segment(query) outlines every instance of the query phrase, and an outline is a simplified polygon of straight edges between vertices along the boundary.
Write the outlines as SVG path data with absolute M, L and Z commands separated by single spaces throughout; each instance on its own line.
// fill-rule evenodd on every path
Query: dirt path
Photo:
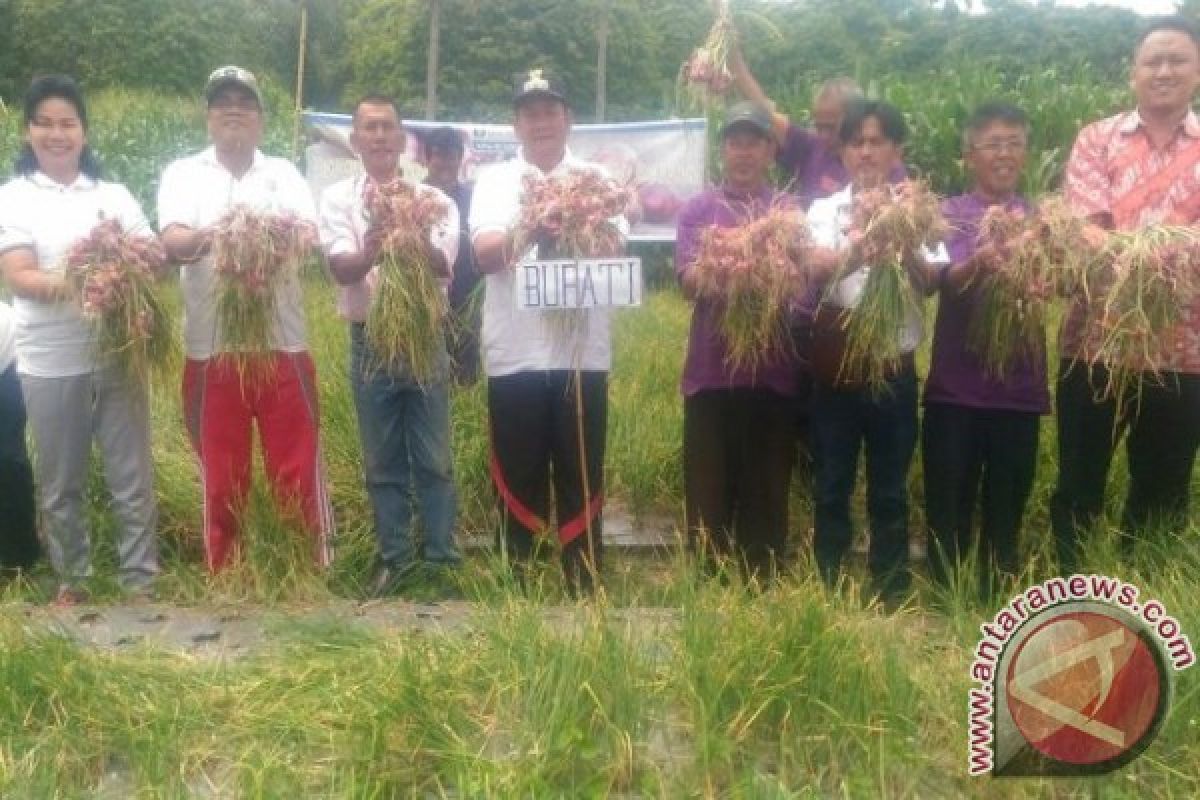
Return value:
M 336 601 L 317 607 L 285 608 L 233 608 L 189 607 L 160 604 L 109 605 L 62 608 L 24 604 L 11 606 L 0 613 L 19 614 L 31 625 L 61 634 L 83 645 L 111 651 L 133 650 L 144 646 L 206 659 L 227 660 L 251 656 L 300 627 L 344 627 L 378 634 L 418 632 L 455 633 L 475 628 L 479 606 L 462 600 L 425 605 L 397 600 L 362 603 Z M 679 610 L 667 608 L 612 609 L 609 616 L 639 631 L 660 626 L 671 627 L 678 623 Z M 580 623 L 588 612 L 583 607 L 563 606 L 539 609 L 544 620 L 553 628 L 566 630 Z

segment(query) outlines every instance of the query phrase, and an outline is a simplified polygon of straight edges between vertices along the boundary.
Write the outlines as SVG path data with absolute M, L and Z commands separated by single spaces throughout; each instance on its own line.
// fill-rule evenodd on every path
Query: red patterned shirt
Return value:
M 1200 121 L 1192 111 L 1182 120 L 1173 138 L 1163 147 L 1154 146 L 1136 110 L 1102 120 L 1085 127 L 1077 137 L 1066 169 L 1065 190 L 1068 203 L 1081 216 L 1109 214 L 1117 230 L 1133 230 L 1153 224 L 1192 225 L 1200 223 Z M 1200 373 L 1200 298 L 1188 307 L 1180 324 L 1162 338 L 1159 362 L 1166 371 Z M 1076 300 L 1067 313 L 1059 343 L 1064 356 L 1091 359 L 1097 348 L 1099 331 L 1093 326 L 1085 326 L 1082 301 Z

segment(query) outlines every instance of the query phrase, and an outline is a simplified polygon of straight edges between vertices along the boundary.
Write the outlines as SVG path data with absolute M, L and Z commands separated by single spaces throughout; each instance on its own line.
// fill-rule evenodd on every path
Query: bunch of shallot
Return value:
M 443 324 L 447 311 L 447 300 L 443 282 L 449 265 L 442 264 L 430 245 L 432 229 L 446 221 L 449 209 L 446 199 L 437 192 L 419 190 L 401 180 L 382 186 L 368 182 L 364 199 L 369 227 L 380 239 L 379 257 L 374 277 L 374 292 L 366 324 L 367 341 L 379 367 L 389 371 L 406 370 L 419 385 L 426 385 L 437 378 L 443 362 L 439 355 L 443 347 Z
M 1002 381 L 1020 361 L 1041 357 L 1045 344 L 1045 328 L 1049 306 L 1056 297 L 1082 284 L 1089 251 L 1082 234 L 1082 222 L 1072 214 L 1060 197 L 1054 196 L 1043 200 L 1033 214 L 996 206 L 990 207 L 981 220 L 977 237 L 977 258 L 981 259 L 979 278 L 979 303 L 968 330 L 968 347 L 979 356 L 987 374 Z
M 527 173 L 523 181 L 520 214 L 513 231 L 513 251 L 519 259 L 536 244 L 540 259 L 562 258 L 577 259 L 616 256 L 624 249 L 624 236 L 616 221 L 629 212 L 636 202 L 635 194 L 631 189 L 617 185 L 602 172 L 592 169 L 572 169 L 561 174 L 542 177 Z M 589 320 L 587 310 L 570 308 L 543 312 L 549 315 L 546 320 L 558 346 L 566 349 L 571 360 L 576 362 L 580 358 Z
M 1161 380 L 1172 335 L 1183 320 L 1185 309 L 1196 301 L 1200 287 L 1200 237 L 1192 226 L 1154 225 L 1136 231 L 1111 234 L 1104 250 L 1095 261 L 1089 280 L 1090 296 L 1086 299 L 1093 344 L 1097 345 L 1090 354 L 1093 360 L 1106 368 L 1108 379 L 1102 395 L 1114 398 L 1118 406 L 1118 418 L 1128 400 L 1140 405 L 1142 378 Z
M 719 309 L 719 328 L 726 347 L 726 364 L 732 370 L 755 370 L 763 364 L 785 353 L 790 345 L 788 313 L 803 284 L 802 266 L 809 237 L 803 214 L 796 210 L 782 205 L 770 209 L 765 215 L 735 227 L 710 226 L 703 231 L 697 257 L 689 269 L 697 297 L 712 301 Z
M 919 313 L 924 293 L 912 283 L 908 266 L 924 248 L 940 241 L 946 230 L 938 199 L 924 183 L 914 181 L 855 192 L 851 224 L 846 237 L 853 244 L 828 289 L 826 299 L 831 297 L 840 281 L 861 269 L 868 271 L 856 305 L 843 315 L 846 339 L 840 371 L 843 380 L 864 384 L 873 392 L 881 391 L 901 361 L 899 334 L 911 313 Z
M 99 358 L 117 364 L 132 380 L 143 381 L 153 372 L 164 373 L 174 364 L 177 345 L 170 316 L 157 288 L 156 274 L 166 262 L 165 252 L 156 237 L 128 233 L 116 218 L 102 218 L 89 234 L 72 245 L 65 256 L 65 271 L 68 285 L 84 316 L 94 327 L 96 352 Z
M 716 19 L 703 44 L 692 52 L 680 69 L 677 94 L 686 96 L 692 107 L 708 107 L 722 101 L 732 85 L 733 79 L 728 63 L 731 50 L 736 46 L 737 33 L 728 0 L 719 0 L 716 4 L 717 10 Z
M 629 212 L 636 202 L 634 194 L 630 189 L 619 186 L 602 173 L 592 169 L 573 169 L 558 175 L 544 177 L 528 174 L 523 179 L 520 215 L 514 231 L 514 252 L 521 256 L 534 244 L 548 245 L 553 254 L 567 258 L 590 258 L 616 255 L 623 249 L 623 234 L 613 220 Z M 540 252 L 539 256 L 545 257 L 548 253 Z
M 300 263 L 312 245 L 312 226 L 292 213 L 268 213 L 236 205 L 222 216 L 213 227 L 212 247 L 217 285 L 216 315 L 224 356 L 234 359 L 242 371 L 254 356 L 269 353 L 276 345 L 273 334 L 277 311 L 277 293 L 286 282 L 293 279 Z

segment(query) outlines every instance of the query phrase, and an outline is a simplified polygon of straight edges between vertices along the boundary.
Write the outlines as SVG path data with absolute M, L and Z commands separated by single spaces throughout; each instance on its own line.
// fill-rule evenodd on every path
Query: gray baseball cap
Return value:
M 233 85 L 242 87 L 253 94 L 260 107 L 263 108 L 263 101 L 256 77 L 249 70 L 233 65 L 216 68 L 209 76 L 205 88 L 205 100 L 210 103 L 217 92 L 226 87 Z
M 767 138 L 772 138 L 772 120 L 770 114 L 765 109 L 747 102 L 740 102 L 731 106 L 726 113 L 725 120 L 720 129 L 720 137 L 724 138 L 734 129 L 750 129 Z

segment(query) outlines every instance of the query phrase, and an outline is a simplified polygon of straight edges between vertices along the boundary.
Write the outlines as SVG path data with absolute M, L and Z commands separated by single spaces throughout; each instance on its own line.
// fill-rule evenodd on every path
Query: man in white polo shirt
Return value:
M 16 367 L 16 320 L 12 307 L 0 301 L 0 488 L 0 570 L 29 569 L 36 563 L 40 548 L 36 537 L 32 473 L 26 445 L 25 432 L 26 415 Z
M 322 244 L 327 252 L 330 270 L 338 286 L 338 312 L 350 325 L 351 353 L 351 381 L 363 448 L 366 484 L 373 511 L 380 563 L 369 590 L 375 598 L 395 592 L 423 560 L 436 568 L 455 567 L 461 560 L 454 539 L 456 504 L 450 437 L 448 384 L 450 367 L 444 341 L 437 342 L 438 375 L 422 386 L 406 368 L 383 368 L 366 339 L 365 326 L 377 277 L 381 236 L 386 233 L 370 226 L 365 197 L 369 192 L 402 183 L 419 193 L 430 193 L 440 198 L 447 208 L 446 221 L 430 230 L 429 253 L 448 284 L 458 248 L 459 218 L 456 205 L 438 189 L 407 180 L 397 166 L 405 144 L 405 134 L 394 100 L 381 95 L 367 95 L 354 106 L 350 139 L 364 167 L 364 174 L 335 183 L 322 193 L 320 215 Z M 423 529 L 423 548 L 418 548 L 412 530 L 414 504 Z
M 204 536 L 207 567 L 214 573 L 226 567 L 236 552 L 240 511 L 244 509 L 251 482 L 253 428 L 258 427 L 266 471 L 278 501 L 290 512 L 295 512 L 315 539 L 315 558 L 323 567 L 329 560 L 328 536 L 332 530 L 332 518 L 319 456 L 317 395 L 314 364 L 307 350 L 301 286 L 294 273 L 277 292 L 272 352 L 255 365 L 254 380 L 244 380 L 232 359 L 215 358 L 225 351 L 216 322 L 216 281 L 211 250 L 212 227 L 232 206 L 246 206 L 266 213 L 291 213 L 311 223 L 313 244 L 317 241 L 315 206 L 307 184 L 290 161 L 263 155 L 258 149 L 264 129 L 264 113 L 256 79 L 248 70 L 230 66 L 212 72 L 205 89 L 210 148 L 171 163 L 163 173 L 158 196 L 158 215 L 162 239 L 171 257 L 184 264 L 181 275 L 185 315 L 186 362 L 183 383 L 185 419 L 201 465 L 204 494 Z
M 868 563 L 872 590 L 891 606 L 902 601 L 910 586 L 907 476 L 917 437 L 917 377 L 913 355 L 923 337 L 922 309 L 912 307 L 896 335 L 902 355 L 880 389 L 847 379 L 842 373 L 846 342 L 842 314 L 858 305 L 872 265 L 862 263 L 848 235 L 857 192 L 887 186 L 888 177 L 900 162 L 907 130 L 902 113 L 889 103 L 872 100 L 854 102 L 847 110 L 839 129 L 843 160 L 852 180 L 845 189 L 814 201 L 807 216 L 815 245 L 810 265 L 816 283 L 828 283 L 843 258 L 858 268 L 839 278 L 820 307 L 814 323 L 811 361 L 815 382 L 811 413 L 815 460 L 814 549 L 819 572 L 828 585 L 835 584 L 854 536 L 849 503 L 855 486 L 860 451 L 865 451 L 867 508 L 870 524 Z M 914 289 L 925 295 L 948 260 L 944 245 L 905 256 Z
M 514 97 L 514 127 L 520 147 L 515 158 L 487 169 L 478 177 L 470 217 L 470 231 L 478 270 L 486 275 L 481 347 L 487 378 L 492 455 L 491 473 L 503 506 L 504 528 L 501 541 L 518 567 L 533 555 L 535 538 L 548 528 L 550 479 L 553 475 L 557 527 L 567 579 L 571 588 L 590 591 L 600 566 L 608 371 L 612 365 L 608 309 L 588 309 L 582 335 L 574 337 L 555 326 L 548 315 L 559 312 L 518 311 L 514 300 L 514 263 L 556 243 L 557 232 L 549 227 L 541 231 L 538 245 L 528 253 L 513 253 L 513 229 L 520 214 L 523 177 L 558 176 L 576 170 L 603 170 L 572 155 L 566 144 L 573 118 L 562 85 L 539 69 L 517 76 Z M 616 220 L 624 232 L 628 229 L 625 219 Z

